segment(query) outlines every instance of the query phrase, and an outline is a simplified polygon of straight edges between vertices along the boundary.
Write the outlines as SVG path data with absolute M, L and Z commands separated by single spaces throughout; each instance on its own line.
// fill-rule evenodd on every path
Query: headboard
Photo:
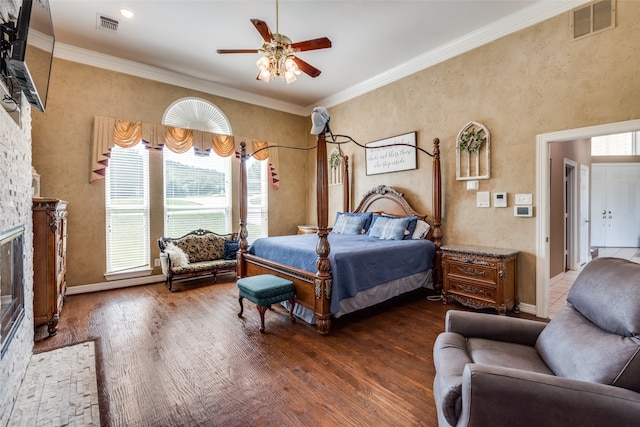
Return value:
M 382 213 L 397 216 L 416 216 L 420 219 L 425 220 L 427 216 L 415 212 L 404 198 L 402 193 L 389 186 L 383 185 L 378 185 L 367 192 L 363 197 L 359 205 L 354 211 L 358 213 L 367 212 Z

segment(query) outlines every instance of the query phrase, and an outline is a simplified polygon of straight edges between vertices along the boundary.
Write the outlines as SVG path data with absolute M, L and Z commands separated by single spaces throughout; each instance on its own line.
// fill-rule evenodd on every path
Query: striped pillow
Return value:
M 373 223 L 369 231 L 369 236 L 387 240 L 402 240 L 404 236 L 410 221 L 411 221 L 412 217 L 400 217 L 396 218 L 384 216 L 380 216 Z
M 367 218 L 363 216 L 352 216 L 344 214 L 339 214 L 337 219 L 333 227 L 332 231 L 339 234 L 361 234 L 364 232 L 364 228 Z

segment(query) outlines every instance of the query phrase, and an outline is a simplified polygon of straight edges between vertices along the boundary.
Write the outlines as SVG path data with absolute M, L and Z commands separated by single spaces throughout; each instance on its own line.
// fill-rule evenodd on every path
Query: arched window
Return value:
M 164 180 L 164 236 L 179 237 L 193 230 L 201 228 L 221 234 L 226 234 L 232 231 L 232 206 L 231 165 L 232 157 L 222 157 L 212 152 L 195 155 L 193 147 L 188 152 L 177 154 L 164 147 L 163 152 Z M 183 98 L 172 103 L 165 111 L 162 124 L 171 126 L 198 130 L 221 134 L 231 134 L 231 126 L 222 111 L 210 102 L 197 98 Z

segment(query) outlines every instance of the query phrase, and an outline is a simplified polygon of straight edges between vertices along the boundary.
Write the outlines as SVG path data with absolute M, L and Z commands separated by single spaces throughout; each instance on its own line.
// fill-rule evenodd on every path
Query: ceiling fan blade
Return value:
M 306 62 L 295 56 L 292 56 L 292 58 L 298 67 L 299 70 L 305 73 L 314 78 L 320 75 L 321 71 Z
M 330 40 L 326 36 L 321 38 L 293 43 L 291 45 L 291 49 L 297 52 L 300 51 L 306 51 L 320 49 L 330 48 L 332 45 Z
M 271 31 L 269 28 L 267 23 L 261 20 L 257 19 L 251 19 L 251 21 L 262 37 L 264 41 L 268 43 L 272 40 L 273 36 Z
M 256 53 L 260 52 L 256 49 L 218 49 L 217 52 L 219 54 L 223 54 L 242 53 Z

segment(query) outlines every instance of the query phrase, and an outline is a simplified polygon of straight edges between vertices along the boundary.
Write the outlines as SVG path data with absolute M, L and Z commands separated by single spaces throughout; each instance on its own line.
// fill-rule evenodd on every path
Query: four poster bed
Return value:
M 328 230 L 328 166 L 325 134 L 319 134 L 316 161 L 318 234 L 271 237 L 256 240 L 250 249 L 247 240 L 247 206 L 246 161 L 248 156 L 245 145 L 241 143 L 240 192 L 240 237 L 237 272 L 239 277 L 272 274 L 294 282 L 296 297 L 296 315 L 311 323 L 315 323 L 319 334 L 329 334 L 331 319 L 378 303 L 403 293 L 425 286 L 440 291 L 442 280 L 440 247 L 442 238 L 441 221 L 441 179 L 438 138 L 433 141 L 433 201 L 431 215 L 418 214 L 398 191 L 383 185 L 375 187 L 366 194 L 352 213 L 337 216 L 333 231 Z M 404 231 L 409 223 L 416 223 L 426 221 L 430 227 L 425 237 Z M 367 224 L 361 232 L 347 232 L 352 219 L 360 226 L 362 217 Z M 401 223 L 405 235 L 391 239 L 386 233 Z M 345 200 L 348 200 L 348 184 L 345 182 Z M 339 220 L 342 227 L 336 228 Z

